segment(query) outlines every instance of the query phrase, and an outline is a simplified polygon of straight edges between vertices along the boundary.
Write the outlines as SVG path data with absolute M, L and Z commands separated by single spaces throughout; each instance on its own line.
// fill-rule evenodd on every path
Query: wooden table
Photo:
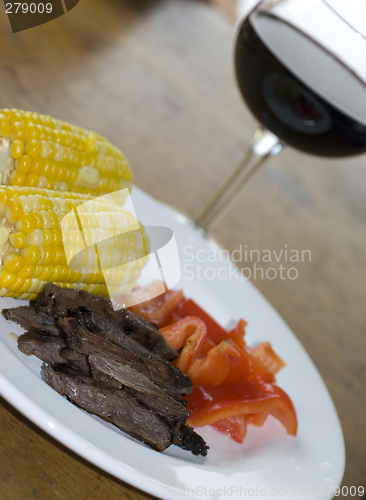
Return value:
M 1 67 L 0 106 L 36 110 L 97 130 L 125 151 L 134 169 L 136 184 L 157 198 L 193 215 L 237 160 L 241 158 L 252 137 L 256 123 L 242 103 L 235 85 L 232 62 L 233 26 L 218 10 L 208 4 L 186 0 L 84 0 L 69 14 L 49 24 L 16 35 L 12 35 L 2 7 L 0 37 Z M 247 244 L 249 249 L 309 249 L 313 253 L 311 262 L 300 263 L 298 280 L 255 280 L 255 284 L 290 325 L 318 367 L 332 395 L 343 426 L 347 451 L 347 462 L 344 485 L 365 485 L 366 459 L 366 331 L 365 302 L 366 265 L 365 251 L 366 191 L 365 157 L 340 160 L 328 160 L 304 155 L 289 148 L 264 167 L 214 234 L 230 251 Z M 0 399 L 0 496 L 1 500 L 70 499 L 138 499 L 146 496 L 85 462 L 48 437 L 4 401 Z M 243 267 L 253 267 L 253 262 L 243 263 Z

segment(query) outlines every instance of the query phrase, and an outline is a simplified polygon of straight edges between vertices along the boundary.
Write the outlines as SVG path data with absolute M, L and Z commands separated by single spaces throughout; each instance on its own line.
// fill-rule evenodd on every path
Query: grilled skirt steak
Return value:
M 103 387 L 94 382 L 92 378 L 80 374 L 62 365 L 53 367 L 48 366 L 45 372 L 45 380 L 52 388 L 78 406 L 92 413 L 113 424 L 133 437 L 145 443 L 158 451 L 163 451 L 173 443 L 173 434 L 168 427 L 159 416 L 137 401 L 127 391 Z
M 127 365 L 123 365 L 105 357 L 99 356 L 89 356 L 89 362 L 92 369 L 111 377 L 134 392 L 136 399 L 161 415 L 169 418 L 184 419 L 184 421 L 189 417 L 190 413 L 181 403 L 166 394 L 155 384 L 147 377 L 141 373 Z
M 66 363 L 67 361 L 61 354 L 62 349 L 66 347 L 65 341 L 61 337 L 45 336 L 40 333 L 32 332 L 28 332 L 18 337 L 18 349 L 28 356 L 34 355 L 47 363 L 53 364 L 60 363 Z
M 53 284 L 47 284 L 44 289 L 41 299 L 37 302 L 36 309 L 39 312 L 43 312 L 53 316 L 62 317 L 69 316 L 69 311 L 83 306 L 103 317 L 112 320 L 136 341 L 161 357 L 170 361 L 178 357 L 178 352 L 172 348 L 154 325 L 147 320 L 125 309 L 114 311 L 111 301 L 103 296 L 94 296 L 85 291 L 61 288 Z
M 46 363 L 45 380 L 52 387 L 75 404 L 109 422 L 156 450 L 161 451 L 174 444 L 197 455 L 206 456 L 208 447 L 204 441 L 186 422 L 190 414 L 186 407 L 186 400 L 181 396 L 192 391 L 192 380 L 167 360 L 177 356 L 177 351 L 171 348 L 154 325 L 127 310 L 114 311 L 110 301 L 102 297 L 94 297 L 86 292 L 64 289 L 50 284 L 45 287 L 43 295 L 36 308 L 22 307 L 2 311 L 5 318 L 15 322 L 29 331 L 18 337 L 18 349 L 28 356 L 35 355 Z
M 23 306 L 6 310 L 5 308 L 2 312 L 3 316 L 8 320 L 14 322 L 26 330 L 33 332 L 43 332 L 49 335 L 59 336 L 59 330 L 55 322 L 55 318 L 42 312 L 37 313 L 33 307 Z
M 114 335 L 116 328 L 113 323 L 103 319 L 103 325 L 105 329 L 97 333 L 93 331 L 82 327 L 76 319 L 64 317 L 66 318 L 58 318 L 57 323 L 62 330 L 63 334 L 67 340 L 68 346 L 77 352 L 88 356 L 97 354 L 105 355 L 119 363 L 128 365 L 147 376 L 151 380 L 169 394 L 182 394 L 191 392 L 192 388 L 192 384 L 188 376 L 175 367 L 169 362 L 153 354 L 126 335 L 120 337 L 119 346 L 113 342 Z

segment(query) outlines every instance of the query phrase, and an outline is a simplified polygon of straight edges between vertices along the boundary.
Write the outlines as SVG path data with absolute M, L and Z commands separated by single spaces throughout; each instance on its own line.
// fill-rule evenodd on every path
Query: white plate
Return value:
M 187 296 L 193 298 L 225 327 L 243 317 L 248 321 L 247 340 L 249 344 L 269 340 L 288 366 L 278 375 L 278 383 L 291 397 L 296 408 L 299 422 L 299 430 L 297 438 L 289 437 L 277 421 L 269 419 L 263 428 L 250 428 L 243 444 L 239 445 L 209 427 L 199 430 L 210 446 L 207 459 L 198 458 L 173 446 L 160 454 L 131 439 L 115 428 L 75 407 L 45 384 L 41 378 L 41 362 L 33 357 L 27 357 L 17 350 L 16 342 L 10 332 L 20 334 L 22 329 L 0 317 L 0 392 L 11 404 L 46 432 L 84 458 L 120 479 L 164 500 L 173 497 L 205 498 L 259 496 L 302 497 L 306 496 L 332 498 L 335 487 L 340 485 L 344 471 L 345 457 L 343 436 L 335 408 L 325 385 L 311 360 L 293 333 L 275 311 L 250 282 L 234 278 L 230 280 L 189 278 L 191 268 L 183 269 L 182 279 L 177 286 L 183 288 Z M 191 257 L 187 256 L 200 250 L 199 260 L 213 247 L 212 243 L 201 237 L 175 212 L 135 188 L 133 202 L 138 216 L 145 225 L 161 225 L 173 229 L 183 267 Z M 209 277 L 222 268 L 229 270 L 230 264 L 224 261 L 200 263 L 205 268 L 210 267 Z M 13 299 L 1 299 L 0 308 L 20 306 L 20 301 Z

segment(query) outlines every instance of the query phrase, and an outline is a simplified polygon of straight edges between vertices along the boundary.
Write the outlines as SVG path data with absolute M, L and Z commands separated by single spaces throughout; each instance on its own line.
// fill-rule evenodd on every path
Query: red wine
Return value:
M 241 92 L 250 110 L 263 125 L 288 144 L 307 153 L 323 156 L 334 157 L 350 156 L 366 152 L 366 126 L 355 120 L 325 100 L 292 73 L 271 51 L 263 42 L 248 18 L 242 26 L 238 36 L 235 54 L 236 73 Z

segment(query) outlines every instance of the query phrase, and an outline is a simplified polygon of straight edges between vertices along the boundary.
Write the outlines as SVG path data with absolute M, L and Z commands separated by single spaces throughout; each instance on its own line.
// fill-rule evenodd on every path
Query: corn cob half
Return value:
M 147 259 L 148 249 L 148 241 L 143 229 L 133 214 L 122 208 L 116 199 L 117 193 L 95 198 L 89 195 L 22 187 L 0 186 L 0 296 L 10 296 L 29 300 L 38 298 L 46 283 L 52 282 L 62 287 L 75 288 L 111 297 L 128 293 L 134 285 Z
M 132 179 L 132 172 L 122 152 L 103 137 L 91 131 L 44 115 L 13 109 L 2 109 L 0 113 L 0 184 L 43 188 L 97 195 L 116 191 L 130 187 Z

